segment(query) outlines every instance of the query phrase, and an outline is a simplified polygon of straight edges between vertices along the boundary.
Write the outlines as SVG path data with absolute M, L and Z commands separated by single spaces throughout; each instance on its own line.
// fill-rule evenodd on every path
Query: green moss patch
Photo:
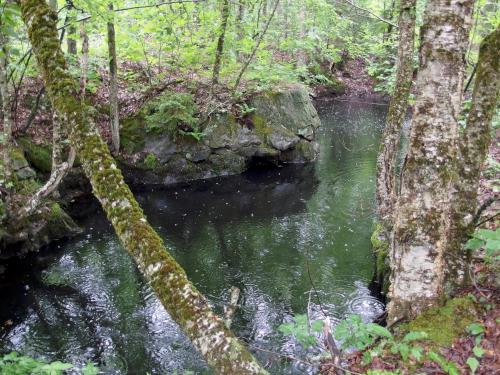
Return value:
M 412 331 L 420 331 L 427 332 L 429 341 L 440 346 L 450 346 L 455 338 L 463 334 L 467 326 L 474 322 L 477 316 L 477 307 L 471 299 L 466 297 L 461 297 L 448 300 L 444 307 L 436 308 L 432 308 L 421 314 L 414 320 L 402 327 L 403 330 Z
M 141 115 L 137 115 L 136 117 L 123 119 L 121 122 L 120 139 L 121 146 L 123 151 L 128 154 L 132 154 L 137 152 L 144 148 L 145 144 L 145 134 L 146 132 L 144 126 L 145 118 Z
M 40 145 L 36 144 L 28 138 L 21 138 L 17 141 L 24 151 L 25 156 L 30 165 L 34 167 L 37 170 L 43 173 L 50 173 L 52 166 L 52 150 L 50 146 L 46 145 Z

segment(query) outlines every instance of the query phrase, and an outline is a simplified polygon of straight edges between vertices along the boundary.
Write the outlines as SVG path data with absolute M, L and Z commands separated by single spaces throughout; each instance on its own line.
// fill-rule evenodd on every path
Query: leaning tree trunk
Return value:
M 396 181 L 395 171 L 397 155 L 400 144 L 401 129 L 408 109 L 408 103 L 413 74 L 413 61 L 415 30 L 416 10 L 416 0 L 401 0 L 398 24 L 399 30 L 399 40 L 396 75 L 396 81 L 388 112 L 379 156 L 377 162 L 377 169 L 376 190 L 378 214 L 385 227 L 390 228 L 396 195 L 395 189 Z
M 107 24 L 108 47 L 109 69 L 110 73 L 109 92 L 110 114 L 110 123 L 112 138 L 113 151 L 118 154 L 120 147 L 119 116 L 118 101 L 117 68 L 116 44 L 115 31 L 114 27 L 113 4 L 110 2 L 109 7 L 111 20 Z
M 79 100 L 77 91 L 78 82 L 69 74 L 64 56 L 61 51 L 56 28 L 56 15 L 43 0 L 20 0 L 22 14 L 37 61 L 39 70 L 45 83 L 48 94 L 58 113 L 64 114 L 69 133 L 69 139 L 79 156 L 85 173 L 91 182 L 94 194 L 99 200 L 114 228 L 121 242 L 172 317 L 180 326 L 207 362 L 211 366 L 220 374 L 266 374 L 253 357 L 229 330 L 225 326 L 224 321 L 212 312 L 208 302 L 203 296 L 189 281 L 184 271 L 168 252 L 161 239 L 148 223 L 141 209 L 124 181 L 120 171 L 94 126 L 86 118 L 86 108 Z
M 222 11 L 222 15 L 220 28 L 220 32 L 218 40 L 215 59 L 213 71 L 212 84 L 215 85 L 219 83 L 219 79 L 221 64 L 224 48 L 225 38 L 228 21 L 229 18 L 230 8 L 229 0 L 223 0 Z
M 474 219 L 476 215 L 478 186 L 481 173 L 491 139 L 491 122 L 496 109 L 500 86 L 500 61 L 499 57 L 500 45 L 500 26 L 485 38 L 481 45 L 480 49 L 472 100 L 472 105 L 469 113 L 461 147 L 461 151 L 459 197 L 456 201 L 456 212 L 458 224 L 456 234 L 459 239 L 471 233 L 475 226 Z
M 392 323 L 402 318 L 409 318 L 432 306 L 439 305 L 447 294 L 464 279 L 466 267 L 463 253 L 452 238 L 454 225 L 451 205 L 456 198 L 457 178 L 458 118 L 461 108 L 464 71 L 464 56 L 467 46 L 473 8 L 473 0 L 436 0 L 428 2 L 424 16 L 424 23 L 421 30 L 420 67 L 417 78 L 417 98 L 411 127 L 410 142 L 402 176 L 400 197 L 397 205 L 392 245 L 390 257 L 392 273 L 389 293 L 388 320 Z

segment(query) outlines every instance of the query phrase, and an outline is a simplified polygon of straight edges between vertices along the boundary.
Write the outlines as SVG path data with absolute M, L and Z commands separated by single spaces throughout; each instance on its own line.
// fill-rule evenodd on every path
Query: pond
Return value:
M 272 374 L 307 374 L 315 371 L 301 363 L 285 360 L 283 356 L 303 357 L 307 354 L 293 338 L 281 335 L 277 329 L 280 324 L 291 321 L 292 316 L 309 312 L 313 319 L 321 319 L 327 313 L 334 322 L 351 313 L 359 313 L 368 321 L 380 314 L 384 306 L 370 294 L 368 287 L 373 273 L 373 257 L 369 246 L 373 222 L 375 163 L 386 107 L 355 102 L 330 101 L 317 104 L 323 126 L 319 134 L 320 156 L 315 164 L 280 168 L 266 171 L 250 171 L 241 176 L 216 179 L 167 189 L 137 192 L 136 196 L 152 224 L 159 232 L 192 281 L 207 297 L 219 313 L 229 301 L 229 290 L 233 285 L 241 289 L 241 297 L 232 328 Z M 145 284 L 101 212 L 82 222 L 85 232 L 79 237 L 48 249 L 32 261 L 29 268 L 20 269 L 14 280 L 0 287 L 0 321 L 4 326 L 0 338 L 0 352 L 16 351 L 33 356 L 66 361 L 81 365 L 90 360 L 96 362 L 105 374 L 135 374 L 210 373 L 187 339 L 165 311 L 150 288 Z M 314 354 L 319 348 L 311 348 L 308 352 Z

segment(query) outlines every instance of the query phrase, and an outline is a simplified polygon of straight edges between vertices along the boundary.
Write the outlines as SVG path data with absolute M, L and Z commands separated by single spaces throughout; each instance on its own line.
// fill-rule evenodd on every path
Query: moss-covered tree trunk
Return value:
M 396 162 L 400 144 L 401 129 L 408 109 L 408 103 L 413 74 L 413 61 L 416 12 L 416 0 L 401 0 L 398 24 L 399 30 L 399 41 L 397 61 L 396 82 L 389 107 L 379 156 L 377 162 L 376 192 L 378 213 L 384 227 L 390 227 L 396 198 Z
M 229 0 L 223 0 L 221 18 L 221 22 L 218 41 L 216 51 L 214 66 L 213 70 L 212 83 L 215 85 L 219 83 L 219 78 L 222 59 L 224 48 L 225 38 L 227 27 L 230 11 L 230 7 Z
M 189 281 L 184 271 L 172 257 L 157 234 L 148 223 L 142 211 L 125 182 L 120 171 L 94 126 L 86 118 L 86 109 L 80 102 L 78 96 L 78 82 L 68 72 L 64 56 L 61 51 L 56 28 L 56 15 L 47 5 L 44 0 L 20 0 L 22 16 L 27 28 L 39 69 L 45 83 L 47 91 L 56 110 L 66 116 L 70 142 L 79 155 L 84 170 L 92 185 L 94 194 L 99 200 L 123 245 L 137 264 L 138 268 L 155 291 L 158 297 L 173 318 L 180 326 L 207 362 L 218 374 L 262 374 L 266 373 L 247 350 L 225 326 L 223 320 L 213 313 L 207 301 Z
M 472 105 L 468 117 L 461 149 L 459 197 L 456 201 L 456 212 L 458 225 L 457 230 L 457 236 L 463 237 L 473 231 L 475 223 L 473 219 L 476 215 L 478 186 L 481 173 L 491 139 L 491 122 L 497 106 L 500 84 L 500 26 L 481 43 L 472 100 Z
M 109 89 L 110 119 L 110 123 L 112 139 L 113 152 L 118 153 L 120 149 L 119 113 L 118 102 L 118 93 L 117 72 L 118 68 L 117 64 L 116 45 L 114 22 L 114 15 L 113 4 L 109 2 L 109 8 L 111 20 L 107 24 L 108 51 L 109 67 L 110 76 Z
M 464 72 L 464 55 L 466 51 L 473 10 L 473 0 L 437 0 L 428 2 L 421 31 L 420 66 L 417 78 L 417 97 L 411 126 L 410 143 L 402 173 L 401 190 L 396 211 L 392 246 L 390 257 L 392 272 L 389 292 L 388 319 L 390 323 L 403 318 L 412 317 L 429 307 L 441 304 L 445 296 L 464 279 L 466 268 L 464 254 L 453 238 L 454 232 L 453 201 L 457 199 L 458 119 L 461 109 Z

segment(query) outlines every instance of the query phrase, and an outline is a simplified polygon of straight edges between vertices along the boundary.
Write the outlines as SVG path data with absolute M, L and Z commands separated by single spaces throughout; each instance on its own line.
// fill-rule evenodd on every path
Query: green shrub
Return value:
M 51 362 L 49 363 L 41 359 L 37 359 L 27 356 L 21 355 L 15 352 L 11 352 L 0 357 L 0 374 L 5 375 L 59 375 L 70 369 L 75 369 L 75 366 L 69 363 L 65 363 L 58 361 Z M 92 363 L 88 362 L 86 366 L 75 372 L 84 375 L 96 375 L 99 373 L 99 369 Z
M 155 155 L 150 153 L 150 154 L 147 155 L 144 160 L 144 165 L 149 169 L 154 169 L 158 167 L 159 166 L 159 162 Z
M 146 130 L 151 133 L 162 134 L 168 134 L 172 136 L 178 136 L 182 130 L 185 134 L 190 132 L 185 130 L 190 128 L 197 132 L 198 120 L 195 116 L 197 111 L 197 107 L 191 95 L 184 93 L 166 93 L 153 100 L 146 105 L 145 110 Z

